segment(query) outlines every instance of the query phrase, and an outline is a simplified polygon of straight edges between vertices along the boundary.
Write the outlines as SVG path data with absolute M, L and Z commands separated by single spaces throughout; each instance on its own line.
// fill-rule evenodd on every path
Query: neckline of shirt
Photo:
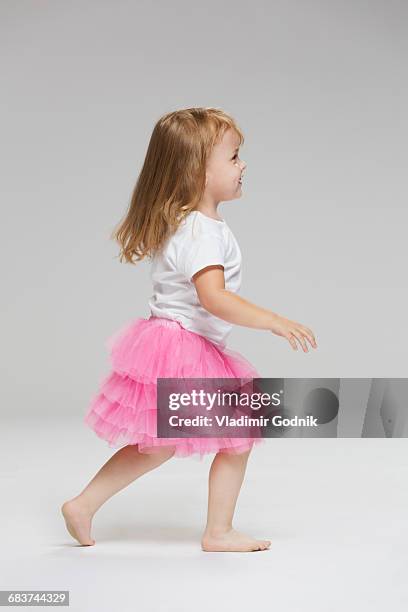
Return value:
M 208 219 L 217 223 L 226 224 L 225 220 L 218 220 L 208 216 L 201 212 L 201 211 L 196 210 L 192 212 L 194 212 L 198 213 L 207 219 Z

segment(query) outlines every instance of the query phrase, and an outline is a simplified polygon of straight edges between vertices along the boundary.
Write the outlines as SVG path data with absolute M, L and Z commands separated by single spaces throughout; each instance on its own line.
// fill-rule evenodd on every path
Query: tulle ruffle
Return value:
M 107 339 L 106 346 L 109 350 L 112 369 L 102 381 L 96 394 L 92 399 L 83 421 L 101 438 L 106 440 L 111 448 L 119 448 L 128 444 L 137 444 L 140 453 L 153 453 L 164 447 L 175 447 L 174 457 L 194 456 L 200 459 L 208 453 L 219 452 L 239 454 L 262 442 L 262 438 L 157 438 L 157 378 L 256 378 L 260 376 L 253 366 L 238 352 L 227 348 L 220 348 L 205 337 L 184 329 L 179 322 L 153 316 L 148 319 L 138 318 L 129 322 Z

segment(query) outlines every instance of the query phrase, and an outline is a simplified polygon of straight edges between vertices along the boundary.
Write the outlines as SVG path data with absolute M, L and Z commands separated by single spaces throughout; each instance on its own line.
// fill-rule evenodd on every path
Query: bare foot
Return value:
M 90 533 L 92 517 L 92 514 L 82 506 L 80 502 L 77 501 L 77 497 L 64 503 L 61 508 L 61 511 L 65 520 L 67 529 L 71 536 L 77 540 L 82 545 L 91 546 L 95 544 L 95 540 L 91 537 Z
M 233 529 L 232 529 L 221 534 L 214 535 L 209 532 L 204 533 L 201 543 L 202 550 L 208 552 L 245 552 L 263 550 L 269 549 L 271 542 L 268 540 L 257 540 Z

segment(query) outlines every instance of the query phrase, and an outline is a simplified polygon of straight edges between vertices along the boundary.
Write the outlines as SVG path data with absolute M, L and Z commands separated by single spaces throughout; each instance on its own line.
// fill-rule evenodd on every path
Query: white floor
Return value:
M 69 590 L 71 611 L 139 610 L 143 612 L 220 610 L 222 605 L 235 612 L 265 605 L 281 612 L 382 611 L 408 610 L 408 451 L 406 439 L 269 439 L 251 454 L 235 517 L 235 527 L 257 537 L 272 539 L 271 550 L 252 553 L 203 553 L 199 544 L 206 514 L 208 470 L 212 455 L 200 463 L 191 459 L 174 459 L 142 477 L 106 503 L 94 518 L 93 532 L 95 547 L 79 547 L 66 531 L 59 507 L 64 500 L 77 494 L 113 451 L 77 419 L 33 424 L 4 422 L 2 434 L 1 501 L 2 516 L 0 589 Z

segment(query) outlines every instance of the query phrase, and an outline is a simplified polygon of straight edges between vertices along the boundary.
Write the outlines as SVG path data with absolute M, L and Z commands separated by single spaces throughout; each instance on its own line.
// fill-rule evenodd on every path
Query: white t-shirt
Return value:
M 225 289 L 238 294 L 241 284 L 241 251 L 232 231 L 224 220 L 216 220 L 198 211 L 192 211 L 181 223 L 174 234 L 168 239 L 160 253 L 156 253 L 152 259 L 151 276 L 154 292 L 148 301 L 152 315 L 172 319 L 180 322 L 185 329 L 204 336 L 222 348 L 226 346 L 226 341 L 233 325 L 211 314 L 201 306 L 192 278 L 195 273 L 208 266 L 219 264 L 224 265 Z

